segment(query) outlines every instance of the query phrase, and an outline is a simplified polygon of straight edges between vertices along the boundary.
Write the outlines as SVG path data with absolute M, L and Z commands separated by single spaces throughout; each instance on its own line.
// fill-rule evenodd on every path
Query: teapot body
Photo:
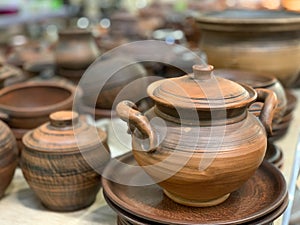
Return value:
M 149 154 L 143 150 L 143 141 L 134 133 L 133 135 L 132 148 L 134 156 L 139 165 L 164 189 L 164 191 L 170 198 L 179 203 L 192 206 L 209 206 L 221 203 L 226 200 L 230 193 L 236 190 L 252 176 L 261 163 L 264 157 L 267 144 L 267 140 L 264 128 L 256 117 L 246 111 L 243 119 L 234 123 L 215 126 L 188 125 L 180 124 L 170 121 L 164 119 L 163 128 L 156 124 L 155 129 L 166 131 L 164 136 L 154 152 Z M 150 121 L 157 116 L 153 107 L 145 115 Z

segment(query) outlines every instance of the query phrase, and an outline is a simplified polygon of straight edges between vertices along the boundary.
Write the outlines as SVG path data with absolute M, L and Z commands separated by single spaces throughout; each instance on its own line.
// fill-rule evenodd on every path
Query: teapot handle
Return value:
M 274 92 L 270 90 L 261 88 L 257 88 L 256 90 L 257 94 L 257 99 L 256 101 L 264 103 L 260 114 L 259 117 L 260 120 L 265 128 L 266 131 L 268 136 L 271 136 L 272 134 L 272 124 L 274 113 L 276 109 L 278 103 L 277 98 Z
M 149 152 L 154 152 L 156 149 L 156 136 L 151 126 L 149 121 L 146 116 L 145 116 L 140 112 L 138 111 L 137 107 L 133 102 L 126 100 L 119 103 L 116 108 L 117 113 L 121 119 L 128 123 L 129 129 L 132 134 L 136 127 L 145 139 L 146 138 L 149 139 L 149 147 L 146 149 L 143 148 L 144 151 Z

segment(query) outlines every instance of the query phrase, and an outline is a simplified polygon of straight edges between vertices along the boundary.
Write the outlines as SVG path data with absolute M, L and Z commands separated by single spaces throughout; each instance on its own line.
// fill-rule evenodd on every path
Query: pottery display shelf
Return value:
M 34 223 L 49 225 L 59 225 L 63 224 L 68 225 L 115 225 L 117 222 L 117 215 L 107 204 L 104 198 L 101 190 L 100 190 L 94 203 L 89 207 L 85 209 L 73 212 L 65 213 L 58 213 L 47 210 L 40 202 L 28 186 L 24 178 L 20 169 L 18 167 L 12 182 L 6 192 L 5 196 L 0 201 L 0 223 L 8 225 L 30 225 Z M 287 185 L 289 185 L 294 161 L 294 156 L 298 137 L 300 120 L 300 104 L 298 104 L 294 112 L 294 120 L 291 124 L 288 133 L 281 139 L 275 142 L 283 150 L 284 160 L 281 170 L 287 181 Z M 111 141 L 109 138 L 109 143 L 112 154 L 112 157 L 122 153 Z M 288 223 L 284 223 L 284 215 L 274 221 L 274 225 L 288 225 Z M 300 90 L 294 90 L 293 92 L 300 100 Z M 103 125 L 100 122 L 99 125 Z

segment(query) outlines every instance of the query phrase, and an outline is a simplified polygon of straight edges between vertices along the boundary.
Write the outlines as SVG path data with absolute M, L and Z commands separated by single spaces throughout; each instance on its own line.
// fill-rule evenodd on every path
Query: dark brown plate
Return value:
M 108 197 L 105 194 L 104 196 L 109 206 L 118 213 L 118 225 L 150 225 L 148 224 L 157 225 L 162 225 L 159 223 L 157 223 L 140 218 L 125 211 L 120 208 L 110 201 Z M 286 209 L 288 205 L 288 195 L 287 193 L 285 198 L 283 202 L 280 206 L 270 213 L 264 216 L 253 221 L 248 221 L 250 222 L 243 223 L 243 225 L 271 225 L 273 221 L 283 214 L 283 213 Z
M 140 218 L 156 223 L 171 224 L 240 224 L 252 221 L 260 218 L 272 212 L 282 204 L 287 194 L 286 182 L 283 176 L 279 170 L 268 162 L 263 162 L 256 172 L 240 189 L 232 193 L 228 199 L 223 203 L 216 206 L 203 208 L 189 207 L 178 204 L 174 202 L 164 195 L 162 189 L 156 184 L 144 186 L 132 186 L 122 185 L 102 178 L 102 182 L 104 194 L 116 206 L 130 214 L 135 215 Z M 105 173 L 112 173 L 116 174 L 120 173 L 129 180 L 145 179 L 143 171 L 131 173 L 132 170 L 124 170 L 121 164 L 110 163 L 106 168 Z M 132 165 L 137 165 L 131 153 L 118 158 L 124 163 Z

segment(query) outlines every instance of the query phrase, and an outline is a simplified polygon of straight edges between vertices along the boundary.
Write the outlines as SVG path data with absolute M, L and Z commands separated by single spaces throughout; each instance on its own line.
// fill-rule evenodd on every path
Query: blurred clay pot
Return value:
M 264 89 L 255 90 L 249 86 L 244 85 L 219 77 L 212 77 L 212 66 L 203 66 L 195 65 L 192 73 L 178 78 L 165 79 L 152 83 L 148 88 L 148 94 L 156 104 L 143 115 L 131 101 L 124 101 L 118 104 L 117 112 L 121 119 L 128 122 L 129 129 L 132 133 L 132 147 L 134 156 L 139 165 L 163 188 L 166 195 L 176 202 L 184 205 L 202 207 L 217 205 L 225 201 L 231 193 L 239 188 L 251 177 L 262 162 L 266 151 L 267 143 L 266 131 L 271 132 L 272 115 L 277 104 L 276 96 L 272 91 Z M 254 115 L 248 112 L 248 108 L 254 101 L 264 101 L 264 106 L 260 118 L 261 124 Z
M 12 128 L 30 129 L 35 128 L 48 120 L 50 114 L 54 111 L 71 109 L 74 98 L 76 87 L 70 84 L 65 83 L 53 83 L 55 82 L 29 82 L 11 85 L 0 90 L 0 118 L 8 124 Z
M 100 54 L 100 53 L 95 40 L 90 31 L 86 30 L 66 30 L 59 32 L 59 38 L 57 44 L 55 48 L 55 59 L 57 66 L 67 69 L 86 69 Z
M 129 59 L 125 59 L 122 57 L 112 57 L 112 58 L 97 61 L 94 65 L 85 72 L 86 78 L 85 82 L 79 84 L 83 91 L 83 99 L 86 105 L 93 106 L 97 106 L 94 108 L 101 109 L 110 110 L 114 108 L 117 103 L 122 100 L 129 99 L 136 97 L 142 96 L 146 96 L 146 89 L 149 83 L 150 82 L 146 79 L 147 73 L 145 69 L 141 64 L 137 63 L 133 63 Z
M 18 151 L 15 138 L 13 134 L 7 125 L 1 121 L 0 122 L 0 181 L 1 179 L 0 186 L 0 198 L 2 198 L 5 192 L 5 191 L 13 179 L 14 173 L 18 163 Z
M 248 85 L 256 89 L 257 88 L 263 88 L 268 89 L 274 92 L 276 95 L 278 102 L 273 119 L 276 123 L 280 122 L 285 113 L 287 106 L 287 100 L 284 88 L 282 85 L 275 77 L 257 73 L 253 72 L 239 70 L 227 69 L 217 69 L 214 71 L 214 75 L 223 77 L 224 78 Z M 251 107 L 250 110 L 251 112 Z
M 252 71 L 262 73 L 273 74 L 286 87 L 291 86 L 297 77 L 300 70 L 300 64 L 295 62 L 300 62 L 300 14 L 296 12 L 264 10 L 259 11 L 249 10 L 227 10 L 219 12 L 211 12 L 204 14 L 197 19 L 202 35 L 200 47 L 207 55 L 208 63 L 215 65 L 216 68 L 228 68 Z
M 44 205 L 51 210 L 60 211 L 70 211 L 82 209 L 92 204 L 95 200 L 97 194 L 101 185 L 101 177 L 100 173 L 110 158 L 110 153 L 106 142 L 108 137 L 105 132 L 95 127 L 90 125 L 80 117 L 76 112 L 66 111 L 59 111 L 50 115 L 50 121 L 44 124 L 32 131 L 26 133 L 23 138 L 24 147 L 21 158 L 21 168 L 25 178 L 29 185 Z

